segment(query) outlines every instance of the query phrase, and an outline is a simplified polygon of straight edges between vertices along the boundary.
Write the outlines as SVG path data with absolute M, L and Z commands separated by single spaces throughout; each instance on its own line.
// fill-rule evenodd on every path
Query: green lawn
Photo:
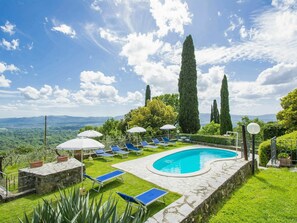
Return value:
M 119 211 L 123 211 L 126 205 L 127 204 L 114 193 L 117 191 L 123 192 L 132 195 L 136 195 L 141 193 L 153 187 L 159 187 L 151 183 L 141 179 L 131 174 L 127 173 L 123 175 L 124 179 L 124 184 L 118 181 L 114 181 L 106 185 L 101 189 L 99 193 L 91 190 L 92 183 L 89 179 L 84 180 L 83 184 L 86 189 L 90 191 L 90 197 L 99 198 L 103 194 L 105 201 L 111 195 L 118 199 L 118 205 Z M 59 196 L 59 192 L 55 192 L 47 195 L 42 196 L 34 194 L 12 201 L 5 203 L 0 204 L 0 222 L 17 222 L 18 217 L 22 218 L 24 213 L 24 212 L 31 213 L 34 208 L 38 203 L 42 202 L 42 199 L 55 199 L 55 196 Z M 169 149 L 160 148 L 155 151 L 144 151 L 144 154 L 140 156 L 137 156 L 132 153 L 130 153 L 128 158 L 123 159 L 117 156 L 115 157 L 113 161 L 107 162 L 99 158 L 94 159 L 93 161 L 85 160 L 86 170 L 87 174 L 94 176 L 98 176 L 111 171 L 115 169 L 110 165 L 117 163 L 130 160 L 149 155 L 155 153 L 164 151 Z M 165 205 L 161 203 L 155 202 L 149 206 L 149 212 L 151 216 L 159 211 L 180 197 L 180 195 L 175 193 L 169 192 L 165 197 Z M 176 146 L 170 146 L 170 149 L 185 146 L 190 144 L 177 143 L 179 144 Z M 77 184 L 76 187 L 81 187 L 81 184 Z M 10 173 L 13 169 L 8 169 Z
M 253 177 L 249 179 L 247 183 L 237 190 L 229 200 L 224 203 L 218 213 L 210 219 L 210 223 L 227 223 L 240 222 L 249 223 L 247 222 L 256 223 L 297 223 L 297 172 L 291 172 L 285 168 L 283 169 L 272 169 L 262 170 Z

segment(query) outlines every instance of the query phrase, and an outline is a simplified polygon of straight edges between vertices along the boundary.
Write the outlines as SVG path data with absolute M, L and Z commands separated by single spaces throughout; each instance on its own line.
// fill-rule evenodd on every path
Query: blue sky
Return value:
M 199 112 L 209 113 L 211 104 L 214 99 L 220 100 L 220 86 L 224 74 L 228 76 L 230 107 L 231 114 L 248 115 L 256 115 L 277 113 L 280 109 L 280 98 L 297 87 L 297 0 L 291 0 L 227 0 L 116 0 L 112 1 L 102 0 L 29 0 L 0 0 L 0 117 L 14 117 L 50 115 L 97 116 L 113 116 L 126 114 L 129 110 L 143 105 L 146 85 L 150 85 L 153 96 L 168 93 L 177 93 L 177 85 L 181 58 L 182 44 L 186 36 L 191 34 L 194 40 L 198 79 Z

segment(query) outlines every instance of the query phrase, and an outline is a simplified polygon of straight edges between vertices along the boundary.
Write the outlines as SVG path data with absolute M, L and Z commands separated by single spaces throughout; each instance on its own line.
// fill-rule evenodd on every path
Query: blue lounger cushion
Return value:
M 129 203 L 131 202 L 140 205 L 146 209 L 148 205 L 149 205 L 154 202 L 165 196 L 168 192 L 160 189 L 154 188 L 151 189 L 145 192 L 134 197 L 128 195 L 120 192 L 117 192 L 117 194 L 127 202 Z
M 152 140 L 155 145 L 166 146 L 168 146 L 168 143 L 164 143 L 160 142 L 157 138 L 153 138 Z
M 84 177 L 89 179 L 93 181 L 92 189 L 98 192 L 104 185 L 104 183 L 105 183 L 113 179 L 121 178 L 122 182 L 123 180 L 122 175 L 126 173 L 125 172 L 120 170 L 116 170 L 109 173 L 99 176 L 95 178 L 92 177 L 86 174 L 84 174 Z M 99 184 L 99 188 L 96 190 L 94 189 L 94 185 L 95 183 Z
M 159 147 L 152 145 L 151 145 L 147 143 L 149 142 L 145 141 L 142 141 L 141 144 L 144 148 L 148 148 L 155 149 Z
M 123 157 L 128 157 L 129 152 L 125 151 L 122 151 L 124 150 L 117 145 L 113 145 L 111 146 L 110 147 L 113 153 L 119 155 Z
M 169 145 L 173 145 L 177 143 L 175 142 L 173 142 L 169 140 L 170 139 L 166 137 L 162 137 L 162 138 L 165 144 L 166 143 Z
M 127 143 L 125 144 L 127 149 L 130 151 L 135 152 L 137 154 L 141 154 L 143 151 L 140 149 L 136 147 L 131 143 Z

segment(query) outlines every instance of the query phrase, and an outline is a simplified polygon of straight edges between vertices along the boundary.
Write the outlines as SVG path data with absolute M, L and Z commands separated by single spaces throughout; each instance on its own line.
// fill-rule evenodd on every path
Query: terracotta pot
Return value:
M 58 164 L 59 162 L 63 162 L 68 161 L 68 156 L 58 156 L 57 159 Z
M 38 161 L 30 162 L 30 168 L 35 168 L 43 166 L 43 161 L 41 160 Z

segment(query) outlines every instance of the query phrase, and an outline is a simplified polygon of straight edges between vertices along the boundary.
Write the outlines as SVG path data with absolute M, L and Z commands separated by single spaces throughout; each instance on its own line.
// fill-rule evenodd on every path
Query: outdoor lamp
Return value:
M 247 130 L 252 136 L 252 173 L 254 176 L 255 168 L 255 164 L 254 166 L 255 162 L 255 135 L 259 133 L 260 131 L 260 126 L 256 123 L 251 123 L 247 125 Z

